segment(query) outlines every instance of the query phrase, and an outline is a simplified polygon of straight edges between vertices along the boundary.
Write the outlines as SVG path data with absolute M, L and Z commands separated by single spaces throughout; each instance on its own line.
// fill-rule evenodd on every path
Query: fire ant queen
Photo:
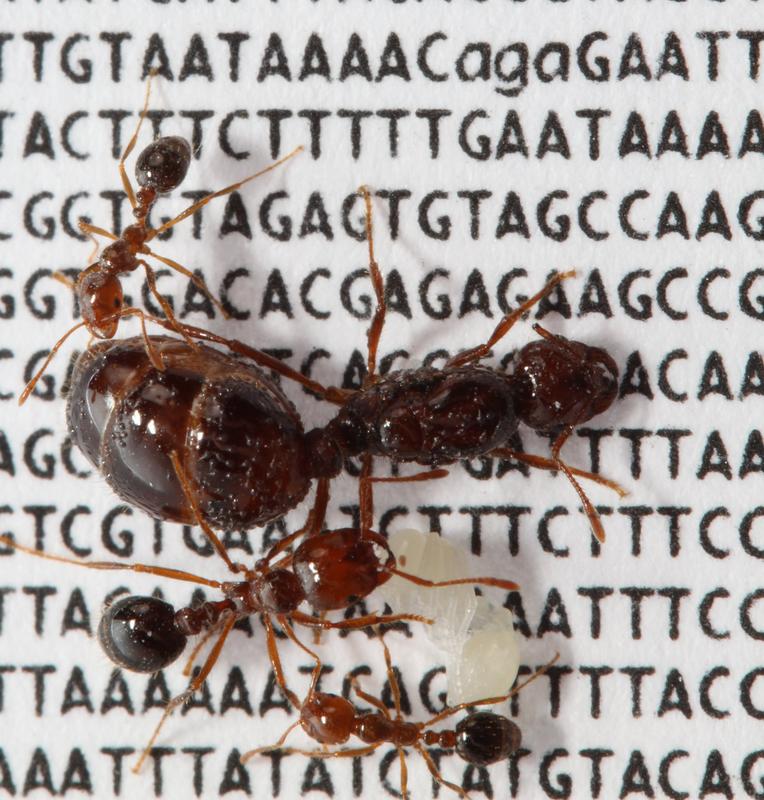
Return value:
M 420 367 L 380 376 L 377 372 L 377 352 L 386 316 L 382 275 L 374 254 L 371 196 L 365 186 L 360 189 L 365 205 L 370 276 L 377 303 L 368 332 L 367 376 L 357 392 L 325 387 L 250 346 L 180 322 L 156 289 L 154 272 L 142 256 L 156 257 L 207 290 L 202 280 L 184 267 L 151 251 L 147 243 L 215 198 L 229 193 L 291 158 L 296 151 L 253 175 L 206 196 L 158 228 L 150 228 L 147 215 L 158 193 L 172 191 L 184 179 L 190 160 L 190 146 L 180 137 L 162 137 L 145 148 L 136 161 L 137 193 L 133 190 L 124 165 L 134 148 L 149 105 L 151 78 L 139 120 L 119 163 L 120 176 L 137 220 L 119 236 L 83 222 L 84 232 L 113 239 L 96 262 L 81 273 L 74 287 L 82 306 L 83 320 L 61 337 L 19 399 L 23 403 L 67 337 L 84 325 L 99 341 L 80 356 L 72 375 L 67 414 L 71 437 L 120 497 L 157 518 L 189 524 L 197 517 L 205 521 L 215 550 L 228 559 L 212 528 L 248 528 L 268 523 L 296 507 L 306 495 L 313 480 L 338 476 L 345 458 L 367 454 L 436 467 L 484 455 L 515 458 L 536 467 L 563 471 L 577 492 L 596 537 L 605 539 L 599 516 L 575 477 L 585 477 L 624 494 L 616 483 L 569 466 L 560 458 L 560 450 L 575 427 L 607 409 L 616 397 L 618 369 L 607 351 L 553 335 L 536 324 L 541 340 L 522 347 L 510 375 L 480 363 L 528 310 L 572 273 L 557 274 L 538 293 L 502 319 L 486 342 L 452 356 L 442 368 Z M 272 379 L 255 365 L 277 371 L 340 407 L 328 425 L 305 432 L 298 412 Z M 125 308 L 119 276 L 143 266 L 149 287 L 161 303 L 167 319 L 161 321 L 136 308 Z M 520 422 L 554 437 L 551 460 L 514 451 L 507 446 Z M 137 315 L 143 328 L 142 337 L 114 340 L 120 319 Z M 181 339 L 147 335 L 147 320 L 181 334 Z M 230 355 L 199 343 L 199 339 L 224 346 Z
M 249 346 L 190 325 L 140 315 L 170 330 L 180 325 L 186 338 L 220 344 L 232 354 L 165 335 L 98 342 L 80 357 L 73 372 L 67 412 L 71 437 L 120 497 L 158 518 L 189 524 L 200 518 L 214 547 L 228 561 L 227 554 L 212 528 L 247 528 L 262 525 L 287 513 L 305 497 L 313 480 L 338 476 L 345 458 L 367 454 L 436 467 L 483 455 L 514 458 L 536 467 L 562 471 L 578 493 L 595 536 L 605 539 L 600 518 L 575 476 L 592 480 L 624 494 L 618 485 L 598 475 L 570 467 L 560 457 L 560 450 L 575 427 L 609 408 L 617 393 L 617 365 L 605 350 L 561 337 L 535 326 L 542 339 L 520 348 L 513 372 L 506 373 L 479 363 L 535 303 L 573 273 L 555 275 L 541 290 L 501 320 L 485 343 L 452 356 L 441 369 L 423 367 L 380 376 L 376 369 L 377 350 L 385 319 L 382 276 L 374 256 L 371 199 L 364 187 L 370 275 L 378 304 L 368 333 L 367 377 L 358 391 L 324 387 Z M 295 407 L 257 364 L 276 370 L 340 407 L 327 425 L 305 432 Z M 511 450 L 507 445 L 521 422 L 555 436 L 550 459 Z M 161 362 L 161 370 L 148 352 L 153 351 Z

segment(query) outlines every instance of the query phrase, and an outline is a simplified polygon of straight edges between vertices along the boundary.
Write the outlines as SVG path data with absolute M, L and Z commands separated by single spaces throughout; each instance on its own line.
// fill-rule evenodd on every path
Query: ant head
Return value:
M 175 610 L 170 604 L 152 597 L 129 596 L 114 603 L 105 610 L 98 627 L 98 638 L 107 656 L 118 666 L 136 672 L 153 673 L 167 666 L 176 660 L 184 649 L 187 638 L 175 625 Z
M 112 339 L 116 334 L 119 323 L 119 315 L 123 308 L 124 300 L 122 287 L 118 277 L 103 270 L 101 264 L 97 263 L 87 268 L 80 276 L 77 283 L 77 292 L 83 318 L 91 334 L 101 339 Z
M 273 614 L 288 614 L 297 609 L 306 596 L 296 575 L 288 569 L 274 568 L 266 571 L 255 579 L 253 589 L 262 608 L 266 611 Z
M 300 724 L 307 734 L 313 739 L 323 744 L 342 744 L 346 742 L 353 731 L 355 716 L 355 710 L 351 702 L 338 695 L 315 692 L 303 703 L 300 714 Z
M 538 326 L 534 326 L 543 338 L 525 345 L 517 355 L 511 380 L 514 387 L 513 397 L 517 416 L 522 422 L 539 431 L 556 431 L 565 426 L 582 424 L 608 409 L 618 394 L 618 368 L 614 360 L 605 350 L 549 333 Z
M 178 187 L 185 177 L 191 160 L 191 148 L 188 142 L 182 137 L 173 136 L 159 138 L 145 148 L 140 154 L 136 162 L 135 172 L 137 183 L 144 188 L 153 189 L 159 193 L 167 193 Z
M 319 536 L 306 537 L 292 556 L 292 567 L 302 587 L 307 602 L 317 610 L 343 609 L 366 596 L 391 577 L 390 569 L 395 567 L 395 558 L 385 539 L 377 533 L 367 531 L 361 536 L 356 528 L 347 528 L 324 532 Z
M 489 712 L 478 712 L 469 715 L 458 723 L 455 729 L 456 735 L 456 752 L 463 759 L 472 764 L 481 766 L 488 765 L 507 758 L 521 746 L 521 730 L 516 724 L 504 716 Z

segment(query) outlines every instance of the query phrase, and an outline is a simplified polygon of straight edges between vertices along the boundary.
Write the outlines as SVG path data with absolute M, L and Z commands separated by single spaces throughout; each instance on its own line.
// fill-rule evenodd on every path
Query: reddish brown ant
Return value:
M 503 696 L 489 698 L 448 707 L 425 722 L 408 722 L 402 718 L 400 690 L 388 648 L 380 636 L 384 652 L 388 679 L 393 699 L 395 715 L 391 715 L 388 709 L 380 700 L 361 689 L 356 676 L 351 676 L 351 685 L 356 695 L 377 710 L 358 712 L 349 700 L 342 696 L 316 691 L 322 665 L 317 656 L 309 691 L 303 703 L 295 705 L 300 718 L 287 728 L 276 744 L 251 750 L 242 756 L 242 763 L 259 754 L 276 751 L 284 755 L 299 754 L 313 758 L 359 757 L 370 754 L 384 744 L 393 744 L 397 750 L 401 768 L 401 797 L 408 800 L 408 776 L 405 747 L 413 747 L 423 758 L 434 779 L 464 798 L 469 796 L 461 787 L 445 779 L 425 747 L 434 746 L 455 751 L 463 760 L 473 765 L 486 766 L 508 758 L 519 749 L 522 737 L 520 727 L 507 717 L 493 712 L 472 712 L 451 729 L 436 732 L 428 729 L 462 710 L 481 705 L 494 705 L 508 700 L 547 671 L 558 659 L 559 655 Z M 306 750 L 282 746 L 290 733 L 299 726 L 309 737 L 323 745 L 321 750 Z M 329 751 L 328 746 L 345 744 L 353 736 L 359 738 L 366 746 Z
M 218 635 L 200 671 L 194 676 L 185 692 L 170 701 L 135 769 L 139 770 L 168 716 L 200 688 L 216 663 L 230 630 L 239 619 L 261 613 L 267 637 L 267 649 L 278 685 L 293 704 L 298 702 L 285 683 L 271 618 L 275 617 L 289 638 L 321 662 L 295 637 L 292 622 L 316 629 L 354 629 L 397 621 L 431 621 L 415 614 L 366 615 L 333 623 L 322 618 L 327 611 L 349 608 L 395 575 L 422 586 L 439 587 L 477 583 L 510 591 L 519 588 L 516 583 L 498 578 L 480 577 L 434 582 L 400 571 L 385 539 L 369 527 L 339 529 L 320 533 L 329 496 L 327 479 L 319 480 L 315 501 L 304 527 L 276 543 L 251 569 L 232 562 L 221 545 L 218 551 L 232 572 L 244 578 L 235 582 L 221 582 L 177 569 L 141 564 L 76 560 L 32 550 L 0 534 L 0 542 L 36 557 L 98 570 L 127 570 L 193 583 L 220 590 L 224 599 L 175 610 L 169 603 L 152 597 L 130 596 L 113 603 L 105 611 L 98 628 L 98 638 L 108 657 L 120 667 L 137 672 L 156 672 L 174 662 L 181 655 L 190 636 L 204 634 L 188 661 L 184 674 L 188 674 L 198 653 L 211 636 Z M 362 520 L 371 520 L 372 482 L 424 481 L 445 476 L 445 470 L 432 470 L 401 478 L 372 478 L 364 473 L 360 481 L 359 498 Z M 193 496 L 186 497 L 200 525 L 213 542 L 218 540 L 198 513 Z M 301 536 L 305 537 L 292 554 L 283 555 L 276 563 L 270 563 Z M 322 615 L 318 619 L 298 610 L 305 601 Z M 183 491 L 191 491 L 184 483 Z
M 64 334 L 55 345 L 45 362 L 25 388 L 19 399 L 19 404 L 23 404 L 63 343 L 76 330 L 83 326 L 97 339 L 114 339 L 121 317 L 138 316 L 141 322 L 146 350 L 153 365 L 161 371 L 163 362 L 146 331 L 146 316 L 140 309 L 124 307 L 123 291 L 119 276 L 135 271 L 140 267 L 144 269 L 149 290 L 159 303 L 172 328 L 187 340 L 191 347 L 195 344 L 175 317 L 171 306 L 157 289 L 155 272 L 142 256 L 152 257 L 188 278 L 214 303 L 224 317 L 229 316 L 224 308 L 209 290 L 204 280 L 179 263 L 156 253 L 147 244 L 161 234 L 195 213 L 215 198 L 229 194 L 251 181 L 273 170 L 301 151 L 300 147 L 261 170 L 224 188 L 208 194 L 171 219 L 156 228 L 149 226 L 148 215 L 158 196 L 175 190 L 185 178 L 192 155 L 191 146 L 184 138 L 177 136 L 162 137 L 155 140 L 140 153 L 136 161 L 135 174 L 140 189 L 135 193 L 124 164 L 135 147 L 148 109 L 152 79 L 156 73 L 152 72 L 148 78 L 144 103 L 136 128 L 120 159 L 119 166 L 120 177 L 136 221 L 124 229 L 120 236 L 80 219 L 79 228 L 97 244 L 94 237 L 99 235 L 113 241 L 102 250 L 97 260 L 81 272 L 73 284 L 58 272 L 53 276 L 73 288 L 84 319 Z
M 576 427 L 608 409 L 617 396 L 618 367 L 606 350 L 552 334 L 535 324 L 534 329 L 543 339 L 524 346 L 517 355 L 514 371 L 510 374 L 479 364 L 522 316 L 563 280 L 576 274 L 568 272 L 556 275 L 538 293 L 502 318 L 486 342 L 450 357 L 442 369 L 424 367 L 381 376 L 376 373 L 376 355 L 386 314 L 382 275 L 374 253 L 371 196 L 366 186 L 359 189 L 365 203 L 370 276 L 377 304 L 368 333 L 367 374 L 362 388 L 348 397 L 337 416 L 326 428 L 333 445 L 345 456 L 366 453 L 387 457 L 394 461 L 412 461 L 434 467 L 482 455 L 515 458 L 536 467 L 561 470 L 576 489 L 595 535 L 602 542 L 605 534 L 597 512 L 574 476 L 580 475 L 626 495 L 620 485 L 596 475 L 571 468 L 560 459 L 560 450 Z M 555 434 L 551 459 L 515 452 L 505 444 L 521 422 L 543 433 Z
M 374 256 L 371 201 L 364 187 L 370 272 L 378 304 L 368 334 L 367 376 L 362 388 L 354 392 L 325 387 L 245 344 L 189 325 L 159 320 L 136 309 L 124 309 L 113 316 L 138 315 L 172 330 L 180 324 L 186 337 L 210 341 L 291 378 L 341 407 L 329 424 L 304 433 L 299 414 L 272 380 L 254 365 L 211 348 L 165 337 L 147 337 L 97 343 L 80 357 L 73 372 L 68 405 L 69 430 L 73 439 L 119 495 L 155 517 L 189 524 L 197 516 L 213 527 L 247 529 L 283 516 L 304 498 L 313 479 L 339 475 L 344 457 L 368 454 L 436 466 L 482 455 L 512 457 L 543 469 L 562 470 L 579 494 L 596 537 L 605 539 L 599 516 L 574 476 L 585 477 L 624 494 L 619 485 L 597 475 L 569 467 L 560 459 L 559 451 L 575 427 L 608 408 L 616 396 L 617 366 L 604 350 L 555 336 L 537 327 L 544 340 L 522 347 L 512 375 L 478 364 L 515 323 L 571 272 L 555 276 L 539 292 L 501 320 L 486 343 L 453 356 L 442 369 L 420 368 L 379 376 L 376 371 L 376 356 L 385 316 L 381 273 Z M 541 431 L 557 433 L 550 459 L 513 451 L 505 446 L 522 421 Z M 212 543 L 226 559 L 222 546 L 215 536 Z

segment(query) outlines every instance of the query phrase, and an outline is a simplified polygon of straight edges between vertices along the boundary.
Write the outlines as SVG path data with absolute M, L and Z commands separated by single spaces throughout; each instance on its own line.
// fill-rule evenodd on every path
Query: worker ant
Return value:
M 271 617 L 275 618 L 288 637 L 318 661 L 317 657 L 300 642 L 293 630 L 293 622 L 316 630 L 351 629 L 401 621 L 432 622 L 419 614 L 370 614 L 334 622 L 325 619 L 326 611 L 348 609 L 394 575 L 422 586 L 441 587 L 467 584 L 489 586 L 511 591 L 519 587 L 514 581 L 488 577 L 464 578 L 434 582 L 400 570 L 385 538 L 371 529 L 373 482 L 425 481 L 446 476 L 446 470 L 431 470 L 402 477 L 374 478 L 368 474 L 369 458 L 359 484 L 361 528 L 342 528 L 321 533 L 329 497 L 328 480 L 319 480 L 315 500 L 304 526 L 273 545 L 251 568 L 233 563 L 221 544 L 218 551 L 230 570 L 242 579 L 227 582 L 210 579 L 182 570 L 154 565 L 78 560 L 32 550 L 0 534 L 0 542 L 30 555 L 96 570 L 125 570 L 193 583 L 222 591 L 223 599 L 177 609 L 157 597 L 127 596 L 107 607 L 98 627 L 98 638 L 108 657 L 119 666 L 131 671 L 153 673 L 178 660 L 191 636 L 204 634 L 190 656 L 183 674 L 189 675 L 195 658 L 211 637 L 218 636 L 198 673 L 191 680 L 187 690 L 170 701 L 134 771 L 138 771 L 174 708 L 188 700 L 202 685 L 215 664 L 229 634 L 237 620 L 260 613 L 266 632 L 267 650 L 278 685 L 293 704 L 298 702 L 285 683 Z M 189 487 L 183 486 L 197 522 L 213 542 L 218 539 L 199 513 Z M 304 601 L 321 615 L 316 618 L 298 609 Z M 291 554 L 284 553 L 299 537 L 305 537 Z
M 23 404 L 65 340 L 77 329 L 84 327 L 96 339 L 109 340 L 115 338 L 120 320 L 127 316 L 136 316 L 140 319 L 146 351 L 151 362 L 157 369 L 164 369 L 161 355 L 146 332 L 147 315 L 136 307 L 125 307 L 120 276 L 135 271 L 140 267 L 144 269 L 149 290 L 160 305 L 173 330 L 183 336 L 191 348 L 196 346 L 174 314 L 171 306 L 156 288 L 156 273 L 142 256 L 154 258 L 188 278 L 212 301 L 224 317 L 228 317 L 226 310 L 208 288 L 203 279 L 179 263 L 157 253 L 148 247 L 149 242 L 195 213 L 215 198 L 229 194 L 251 181 L 275 169 L 302 151 L 300 147 L 261 170 L 224 188 L 208 194 L 157 228 L 149 226 L 148 215 L 158 196 L 176 190 L 186 176 L 192 153 L 190 144 L 183 137 L 171 136 L 158 138 L 142 150 L 136 161 L 135 176 L 140 188 L 135 192 L 124 165 L 135 147 L 148 109 L 152 79 L 157 72 L 152 70 L 147 81 L 144 103 L 136 128 L 120 158 L 119 169 L 121 180 L 136 221 L 124 229 L 120 236 L 80 219 L 79 227 L 95 244 L 94 255 L 98 247 L 96 235 L 113 241 L 102 250 L 97 260 L 81 272 L 74 283 L 60 273 L 54 273 L 54 277 L 72 288 L 79 303 L 83 320 L 65 333 L 56 343 L 42 366 L 25 388 L 19 399 L 19 404 Z
M 434 761 L 425 748 L 431 745 L 453 751 L 469 764 L 486 766 L 506 759 L 520 748 L 522 737 L 520 727 L 507 717 L 494 712 L 473 712 L 458 722 L 455 728 L 434 732 L 430 728 L 462 710 L 480 705 L 494 705 L 508 700 L 547 671 L 559 659 L 559 654 L 517 686 L 502 696 L 481 699 L 448 707 L 425 722 L 408 722 L 402 718 L 400 690 L 388 647 L 380 635 L 394 706 L 394 717 L 380 700 L 361 689 L 357 676 L 350 676 L 351 686 L 357 697 L 371 704 L 376 710 L 359 712 L 346 697 L 315 690 L 323 667 L 317 655 L 308 694 L 301 704 L 292 700 L 299 714 L 298 720 L 290 725 L 274 745 L 254 749 L 241 756 L 242 763 L 260 754 L 278 751 L 283 755 L 298 754 L 313 758 L 352 758 L 370 754 L 384 744 L 392 744 L 397 749 L 401 771 L 401 797 L 408 799 L 408 771 L 404 747 L 412 747 L 421 755 L 434 779 L 464 798 L 469 797 L 466 791 L 443 777 Z M 309 737 L 323 745 L 321 750 L 309 750 L 283 746 L 290 733 L 299 726 Z M 345 744 L 353 735 L 366 744 L 353 748 L 330 750 L 327 746 Z

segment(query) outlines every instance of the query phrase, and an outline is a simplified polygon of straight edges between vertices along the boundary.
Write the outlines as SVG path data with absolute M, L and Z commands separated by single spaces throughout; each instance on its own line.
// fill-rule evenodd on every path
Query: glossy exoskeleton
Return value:
M 373 706 L 376 710 L 359 712 L 349 700 L 339 695 L 316 691 L 317 682 L 321 672 L 321 661 L 317 661 L 309 691 L 304 702 L 296 705 L 300 718 L 287 729 L 276 744 L 252 750 L 242 756 L 242 762 L 262 753 L 280 751 L 282 755 L 301 754 L 312 758 L 357 757 L 371 753 L 384 744 L 392 744 L 397 748 L 401 766 L 401 797 L 408 798 L 405 747 L 413 748 L 421 755 L 434 779 L 466 799 L 467 794 L 461 787 L 446 780 L 425 747 L 435 747 L 453 751 L 466 762 L 479 766 L 486 766 L 506 759 L 519 749 L 522 740 L 521 731 L 517 724 L 505 716 L 492 712 L 474 712 L 458 722 L 454 729 L 434 731 L 428 729 L 465 708 L 477 705 L 497 704 L 509 699 L 542 674 L 557 660 L 558 656 L 505 695 L 449 707 L 425 722 L 410 722 L 403 719 L 400 702 L 400 691 L 387 646 L 383 642 L 388 679 L 394 702 L 394 717 L 380 700 L 361 689 L 356 676 L 351 676 L 351 685 L 356 695 Z M 322 745 L 322 749 L 309 751 L 283 746 L 291 731 L 299 726 L 311 738 Z M 359 738 L 365 746 L 332 750 L 326 747 L 346 744 L 351 737 Z
M 470 578 L 433 582 L 400 570 L 385 538 L 367 527 L 339 529 L 321 533 L 329 496 L 327 479 L 318 482 L 315 502 L 304 527 L 279 541 L 251 569 L 232 562 L 222 546 L 218 551 L 232 571 L 242 579 L 222 582 L 172 568 L 134 563 L 79 561 L 32 550 L 0 535 L 0 541 L 31 555 L 93 569 L 134 571 L 192 583 L 221 591 L 223 598 L 176 610 L 172 605 L 154 597 L 128 596 L 108 605 L 99 624 L 98 636 L 105 653 L 119 666 L 132 671 L 151 673 L 170 665 L 184 652 L 189 637 L 204 634 L 189 660 L 184 674 L 188 674 L 202 646 L 212 637 L 218 636 L 198 674 L 193 677 L 187 690 L 170 702 L 135 770 L 141 765 L 172 710 L 193 695 L 210 673 L 235 622 L 245 617 L 261 613 L 267 636 L 267 649 L 278 684 L 293 703 L 298 702 L 285 684 L 271 619 L 275 618 L 289 637 L 313 657 L 295 635 L 291 623 L 299 623 L 318 631 L 331 628 L 354 629 L 401 620 L 430 622 L 416 614 L 367 615 L 331 623 L 323 617 L 327 611 L 349 608 L 395 575 L 423 586 L 438 587 L 468 584 L 480 584 L 510 591 L 518 588 L 515 582 L 497 578 Z M 364 473 L 359 482 L 360 517 L 366 521 L 372 517 L 372 482 L 400 480 L 387 478 L 375 479 Z M 413 474 L 402 480 L 422 481 L 444 476 L 444 470 Z M 316 618 L 298 609 L 305 602 L 322 615 Z M 215 541 L 207 523 L 198 516 L 193 519 Z M 304 537 L 292 554 L 284 555 L 284 551 L 300 537 Z
M 603 536 L 598 517 L 572 475 L 578 474 L 617 488 L 603 478 L 569 468 L 559 457 L 559 449 L 574 427 L 607 408 L 614 398 L 617 368 L 605 350 L 549 335 L 521 349 L 511 375 L 474 362 L 463 354 L 441 369 L 424 368 L 371 377 L 363 388 L 355 392 L 332 392 L 270 360 L 269 365 L 341 404 L 337 414 L 326 426 L 305 433 L 298 413 L 274 382 L 254 364 L 202 345 L 192 347 L 182 340 L 153 336 L 149 338 L 164 367 L 158 369 L 149 356 L 143 338 L 97 343 L 79 358 L 72 377 L 68 408 L 70 436 L 120 496 L 155 517 L 189 524 L 197 514 L 213 528 L 248 528 L 266 523 L 287 513 L 304 498 L 314 478 L 332 478 L 339 473 L 344 457 L 368 454 L 435 466 L 487 454 L 515 457 L 545 468 L 563 469 L 580 493 L 596 534 Z M 560 431 L 550 460 L 506 449 L 521 420 L 542 431 Z M 187 335 L 222 343 L 239 354 L 262 360 L 262 354 L 237 342 L 185 325 Z M 556 284 L 557 278 L 522 308 L 526 307 Z
M 299 148 L 260 171 L 217 191 L 209 193 L 174 217 L 156 228 L 149 225 L 148 216 L 159 195 L 175 191 L 185 178 L 192 156 L 191 146 L 183 137 L 171 136 L 158 138 L 142 150 L 135 163 L 135 176 L 139 189 L 135 192 L 126 170 L 125 163 L 135 146 L 148 109 L 152 74 L 147 84 L 145 101 L 136 128 L 121 157 L 119 164 L 120 177 L 132 209 L 135 222 L 125 228 L 119 236 L 84 220 L 79 221 L 79 229 L 95 242 L 95 235 L 112 240 L 101 252 L 97 259 L 79 274 L 74 284 L 58 272 L 54 277 L 72 286 L 84 319 L 72 328 L 57 342 L 42 367 L 28 384 L 20 397 L 20 404 L 25 401 L 65 339 L 78 328 L 85 327 L 92 336 L 98 339 L 115 338 L 121 318 L 134 315 L 141 319 L 147 354 L 157 368 L 162 368 L 161 356 L 153 347 L 145 329 L 146 314 L 136 307 L 125 307 L 121 276 L 144 268 L 149 291 L 160 305 L 173 330 L 185 337 L 185 329 L 177 320 L 168 301 L 157 289 L 155 270 L 146 262 L 145 257 L 152 257 L 188 278 L 215 304 L 222 315 L 227 316 L 225 309 L 209 290 L 203 279 L 179 263 L 156 253 L 147 246 L 149 242 L 196 212 L 215 198 L 229 194 L 250 181 L 272 170 L 299 152 Z
M 298 413 L 271 378 L 257 367 L 206 346 L 189 347 L 184 341 L 168 337 L 151 337 L 152 345 L 163 361 L 163 370 L 155 367 L 148 356 L 142 337 L 97 343 L 79 357 L 72 375 L 67 412 L 69 430 L 73 440 L 120 497 L 158 518 L 191 524 L 197 516 L 184 491 L 183 477 L 193 486 L 194 501 L 202 518 L 216 528 L 241 529 L 261 525 L 288 512 L 304 498 L 314 477 L 328 477 L 337 473 L 340 465 L 324 465 L 314 459 Z M 173 468 L 172 453 L 177 454 L 182 476 Z

